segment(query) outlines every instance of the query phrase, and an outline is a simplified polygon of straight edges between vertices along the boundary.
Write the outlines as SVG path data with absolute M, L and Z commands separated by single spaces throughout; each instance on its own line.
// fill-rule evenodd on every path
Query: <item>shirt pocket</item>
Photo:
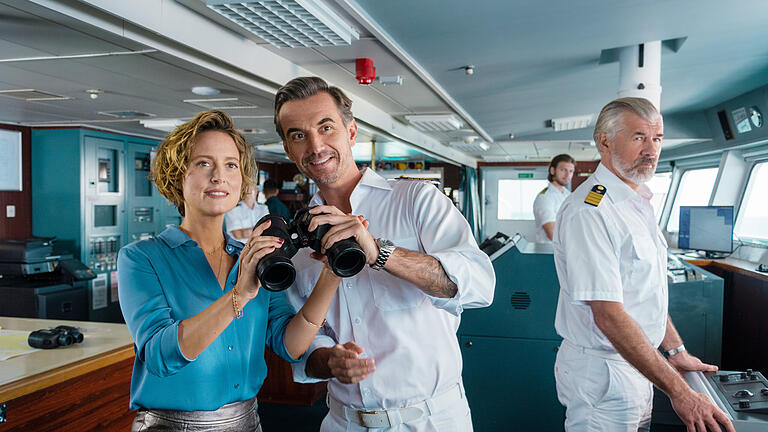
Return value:
M 428 298 L 418 287 L 383 270 L 376 271 L 369 268 L 366 272 L 369 278 L 375 304 L 378 309 L 386 311 L 403 310 L 418 307 Z M 414 251 L 420 251 L 416 237 L 400 239 L 393 239 L 394 246 Z
M 658 250 L 655 242 L 648 234 L 639 235 L 633 233 L 631 242 L 632 250 L 631 275 L 631 279 L 632 285 L 628 288 L 643 286 L 644 282 L 650 277 L 653 270 L 658 259 Z

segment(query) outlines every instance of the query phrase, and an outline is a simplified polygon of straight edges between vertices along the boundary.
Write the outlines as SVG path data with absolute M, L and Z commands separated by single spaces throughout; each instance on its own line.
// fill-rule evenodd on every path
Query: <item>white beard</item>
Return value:
M 641 158 L 635 161 L 634 165 L 627 164 L 615 154 L 612 154 L 611 157 L 613 165 L 623 178 L 635 184 L 643 184 L 651 180 L 654 176 L 657 164 L 657 160 L 653 160 L 653 168 L 646 172 L 640 170 L 639 165 L 652 159 L 647 158 Z

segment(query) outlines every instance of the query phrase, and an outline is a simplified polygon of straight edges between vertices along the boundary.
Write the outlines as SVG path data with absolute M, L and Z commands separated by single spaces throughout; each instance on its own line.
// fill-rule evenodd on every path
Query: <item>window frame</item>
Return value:
M 706 169 L 710 169 L 714 168 L 718 170 L 708 199 L 706 204 L 702 204 L 707 206 L 711 205 L 714 193 L 717 186 L 720 167 L 720 164 L 705 163 L 700 164 L 693 164 L 680 169 L 674 168 L 677 173 L 673 172 L 673 180 L 670 186 L 670 188 L 674 185 L 675 189 L 671 201 L 670 200 L 671 194 L 668 193 L 667 200 L 669 207 L 665 209 L 666 217 L 662 217 L 664 223 L 660 226 L 668 233 L 676 233 L 680 230 L 669 230 L 668 227 L 679 191 L 683 178 L 687 172 Z
M 766 168 L 768 168 L 768 156 L 751 161 L 742 185 L 740 196 L 739 196 L 735 206 L 734 225 L 734 230 L 733 234 L 735 239 L 741 243 L 756 246 L 768 247 L 768 240 L 758 239 L 760 238 L 742 237 L 738 236 L 736 232 L 736 227 L 739 222 L 739 219 L 742 214 L 742 209 L 749 185 L 751 177 L 755 169 L 759 165 L 766 164 Z

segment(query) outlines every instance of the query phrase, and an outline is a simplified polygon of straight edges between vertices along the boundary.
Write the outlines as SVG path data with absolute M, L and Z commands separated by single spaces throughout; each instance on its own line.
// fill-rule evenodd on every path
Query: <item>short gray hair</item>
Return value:
M 352 102 L 350 98 L 338 87 L 330 86 L 322 79 L 318 77 L 299 77 L 290 81 L 278 90 L 275 97 L 274 116 L 274 121 L 277 133 L 285 141 L 286 138 L 279 118 L 279 112 L 283 105 L 290 101 L 300 100 L 309 98 L 323 92 L 329 94 L 334 100 L 336 104 L 338 112 L 345 127 L 353 120 L 353 115 L 351 110 Z
M 617 133 L 622 127 L 623 113 L 630 112 L 637 115 L 650 123 L 654 124 L 661 120 L 661 115 L 654 105 L 648 100 L 644 98 L 630 97 L 615 99 L 603 107 L 597 119 L 593 134 L 593 139 L 599 152 L 602 153 L 599 142 L 599 137 L 600 133 L 605 133 L 611 141 L 614 139 Z

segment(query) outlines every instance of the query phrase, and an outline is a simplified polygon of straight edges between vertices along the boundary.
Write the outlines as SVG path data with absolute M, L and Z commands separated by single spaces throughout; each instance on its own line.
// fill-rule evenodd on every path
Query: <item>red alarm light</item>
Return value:
M 360 85 L 369 85 L 375 80 L 376 76 L 375 68 L 373 62 L 372 58 L 357 58 L 355 62 L 356 64 L 356 79 Z

